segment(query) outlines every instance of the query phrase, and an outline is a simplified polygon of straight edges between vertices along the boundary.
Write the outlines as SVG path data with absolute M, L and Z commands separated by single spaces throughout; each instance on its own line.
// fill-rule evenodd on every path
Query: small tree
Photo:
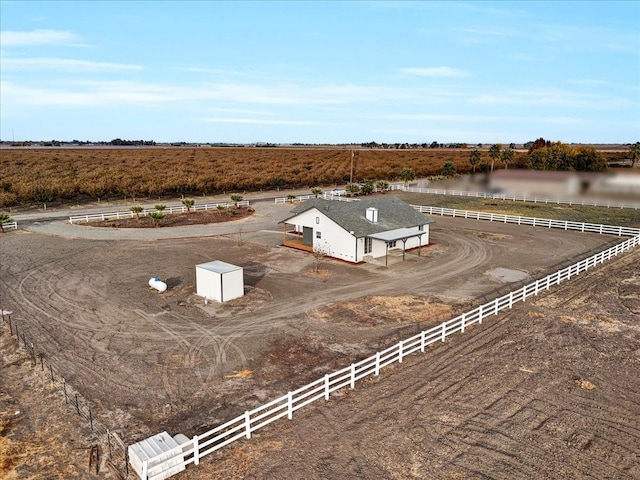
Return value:
M 514 150 L 510 147 L 507 147 L 501 154 L 501 159 L 505 166 L 505 169 L 508 169 L 508 165 L 513 162 L 514 158 L 515 158 L 515 154 Z
M 638 159 L 639 157 L 640 159 L 640 142 L 637 142 L 629 146 L 629 153 L 632 163 L 632 168 L 634 168 Z
M 187 212 L 190 214 L 191 213 L 191 209 L 195 204 L 195 200 L 191 199 L 182 199 L 182 204 L 187 208 Z
M 443 166 L 441 170 L 441 174 L 446 177 L 452 177 L 457 175 L 457 169 L 454 163 L 450 161 L 447 161 Z
M 130 210 L 132 212 L 136 215 L 136 219 L 139 220 L 140 218 L 140 213 L 145 209 L 141 206 L 139 205 L 135 205 L 131 207 Z
M 323 261 L 325 257 L 330 255 L 330 247 L 326 241 L 321 245 L 315 245 L 313 250 L 314 260 L 314 273 L 318 273 L 320 269 L 320 265 L 322 261 Z
M 404 182 L 404 186 L 407 187 L 409 182 L 415 179 L 415 175 L 412 169 L 410 168 L 404 168 L 401 173 L 400 175 L 400 179 Z
M 165 213 L 164 215 L 161 211 L 157 211 L 155 212 L 151 212 L 149 215 L 153 220 L 154 225 L 156 228 L 160 226 L 160 222 L 165 218 Z
M 159 212 L 161 212 L 165 210 L 166 209 L 166 205 L 162 204 L 157 204 L 156 206 L 155 204 L 155 209 Z
M 361 186 L 356 183 L 350 183 L 346 185 L 345 190 L 352 196 L 359 193 L 360 191 L 360 187 Z
M 235 208 L 238 208 L 238 203 L 243 199 L 242 195 L 235 193 L 233 194 L 231 194 L 230 197 L 231 199 L 234 203 Z
M 376 182 L 376 189 L 379 191 L 384 193 L 385 192 L 389 189 L 389 183 L 385 180 L 380 180 Z
M 476 170 L 477 165 L 481 162 L 482 158 L 482 155 L 479 149 L 474 149 L 470 154 L 469 162 L 472 166 L 472 175 L 474 175 Z
M 498 143 L 491 146 L 489 150 L 489 155 L 491 159 L 491 166 L 490 170 L 492 173 L 494 169 L 494 165 L 495 161 L 501 157 L 502 145 Z
M 318 188 L 319 187 L 315 187 L 311 189 L 311 193 L 317 198 L 323 193 L 322 189 Z
M 374 192 L 374 184 L 373 180 L 365 180 L 362 185 L 361 188 L 361 193 L 364 195 L 368 195 Z
M 287 201 L 292 204 L 295 199 L 296 198 L 294 194 L 287 194 Z
M 3 224 L 11 222 L 12 220 L 9 214 L 8 213 L 0 212 L 0 232 L 3 233 L 5 232 Z

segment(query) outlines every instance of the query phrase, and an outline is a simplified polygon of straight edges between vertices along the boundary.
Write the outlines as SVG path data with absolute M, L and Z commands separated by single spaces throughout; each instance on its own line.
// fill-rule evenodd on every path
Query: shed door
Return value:
M 313 228 L 304 226 L 303 229 L 303 244 L 310 245 L 314 244 L 313 243 Z

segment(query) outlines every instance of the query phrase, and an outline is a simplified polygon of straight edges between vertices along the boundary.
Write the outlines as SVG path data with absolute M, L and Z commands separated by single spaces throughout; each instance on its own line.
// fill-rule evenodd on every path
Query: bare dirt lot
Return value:
M 256 209 L 261 231 L 200 238 L 170 238 L 154 240 L 88 240 L 21 231 L 2 236 L 2 300 L 20 324 L 39 340 L 39 346 L 65 373 L 66 379 L 100 410 L 100 418 L 132 442 L 163 430 L 190 435 L 202 432 L 276 396 L 452 316 L 459 312 L 621 240 L 611 237 L 438 217 L 431 231 L 432 246 L 392 262 L 391 269 L 369 264 L 355 266 L 325 259 L 318 274 L 313 272 L 313 256 L 277 246 L 282 237 L 274 220 L 271 228 Z M 540 305 L 541 312 L 521 312 L 518 327 L 504 321 L 482 327 L 478 333 L 441 346 L 428 363 L 397 369 L 398 379 L 369 387 L 386 389 L 368 412 L 357 413 L 356 405 L 370 402 L 351 393 L 343 401 L 352 408 L 348 432 L 342 432 L 332 410 L 319 409 L 325 419 L 270 441 L 229 449 L 219 460 L 226 466 L 220 478 L 241 477 L 240 467 L 257 478 L 378 478 L 429 478 L 425 471 L 451 464 L 446 455 L 464 456 L 462 434 L 479 443 L 489 425 L 497 432 L 492 439 L 503 454 L 483 466 L 476 460 L 468 463 L 506 479 L 513 444 L 523 450 L 527 422 L 519 434 L 509 432 L 519 424 L 514 405 L 538 410 L 553 418 L 544 408 L 572 411 L 577 416 L 586 400 L 573 407 L 572 388 L 585 395 L 620 394 L 620 384 L 638 382 L 630 372 L 637 367 L 638 357 L 637 307 L 633 299 L 639 283 L 626 283 L 632 307 L 619 307 L 622 297 L 603 297 L 617 309 L 606 315 L 611 322 L 573 315 L 574 320 L 553 321 L 565 308 Z M 195 294 L 195 265 L 217 259 L 244 267 L 246 296 L 223 305 L 205 305 Z M 317 423 L 329 425 L 324 442 L 335 457 L 305 463 L 316 470 L 298 471 L 304 455 L 292 441 L 304 442 L 310 431 L 319 432 Z M 638 383 L 608 409 L 638 451 L 638 425 L 619 418 L 625 412 L 638 414 Z M 583 345 L 595 326 L 606 325 L 610 351 L 594 365 L 591 349 L 603 343 L 594 339 Z M 576 308 L 587 308 L 603 278 L 592 273 L 576 293 L 592 292 Z M 612 287 L 638 275 L 630 260 L 617 276 L 606 276 Z M 569 387 L 561 383 L 560 372 L 543 368 L 550 363 L 578 372 Z M 149 277 L 161 276 L 170 288 L 162 295 L 148 288 Z M 331 449 L 328 445 L 344 434 L 360 446 L 354 450 L 347 444 Z M 266 452 L 274 460 L 267 470 L 253 469 L 250 459 L 257 456 L 264 465 Z M 534 463 L 529 453 L 519 461 L 523 479 Z M 432 442 L 441 446 L 441 453 L 425 455 L 420 446 Z M 552 441 L 540 450 L 561 457 Z M 584 391 L 575 381 L 590 381 L 596 388 Z M 550 380 L 555 400 L 542 396 Z M 394 426 L 415 419 L 418 434 L 410 434 L 412 425 Z M 534 393 L 518 397 L 530 380 Z M 431 401 L 417 401 L 412 392 L 428 398 L 438 391 Z M 369 430 L 368 439 L 358 435 L 358 425 Z M 618 385 L 606 386 L 595 373 Z M 191 469 L 184 478 L 197 478 L 197 470 Z M 597 371 L 600 364 L 618 372 Z M 377 464 L 369 461 L 374 453 L 382 459 Z M 434 478 L 457 475 L 455 469 Z M 409 461 L 415 464 L 415 475 L 407 467 Z M 559 330 L 549 341 L 547 331 Z M 464 368 L 480 368 L 463 375 Z M 407 388 L 393 389 L 408 380 Z
M 344 394 L 342 398 L 318 404 L 264 430 L 258 437 L 206 459 L 201 468 L 185 472 L 180 478 L 319 479 L 640 479 L 640 313 L 640 253 L 637 249 L 554 290 L 452 340 L 389 370 L 377 379 Z

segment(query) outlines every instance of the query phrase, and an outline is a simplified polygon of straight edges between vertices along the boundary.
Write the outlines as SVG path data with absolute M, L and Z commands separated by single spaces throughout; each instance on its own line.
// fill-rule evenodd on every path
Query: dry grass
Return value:
M 394 297 L 376 296 L 365 297 L 355 302 L 341 302 L 314 311 L 311 315 L 312 320 L 334 323 L 354 322 L 359 325 L 371 327 L 384 324 L 395 323 L 414 323 L 418 322 L 423 326 L 439 323 L 448 319 L 452 316 L 452 306 L 445 304 L 433 302 L 426 298 L 408 295 Z
M 592 390 L 596 388 L 594 384 L 587 380 L 581 379 L 578 379 L 574 380 L 574 383 L 582 389 L 585 390 Z

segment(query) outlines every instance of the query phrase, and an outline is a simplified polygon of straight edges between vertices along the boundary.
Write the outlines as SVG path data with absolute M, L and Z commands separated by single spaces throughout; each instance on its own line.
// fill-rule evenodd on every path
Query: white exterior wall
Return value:
M 220 302 L 224 302 L 244 296 L 243 269 L 240 268 L 233 271 L 223 273 L 215 272 L 196 266 L 196 294 L 210 300 Z
M 315 208 L 302 213 L 296 217 L 296 229 L 301 232 L 303 227 L 305 226 L 313 229 L 313 247 L 321 249 L 328 250 L 327 255 L 336 258 L 352 262 L 357 262 L 355 255 L 355 237 L 327 217 L 320 211 Z M 318 230 L 321 234 L 321 239 L 316 238 Z

